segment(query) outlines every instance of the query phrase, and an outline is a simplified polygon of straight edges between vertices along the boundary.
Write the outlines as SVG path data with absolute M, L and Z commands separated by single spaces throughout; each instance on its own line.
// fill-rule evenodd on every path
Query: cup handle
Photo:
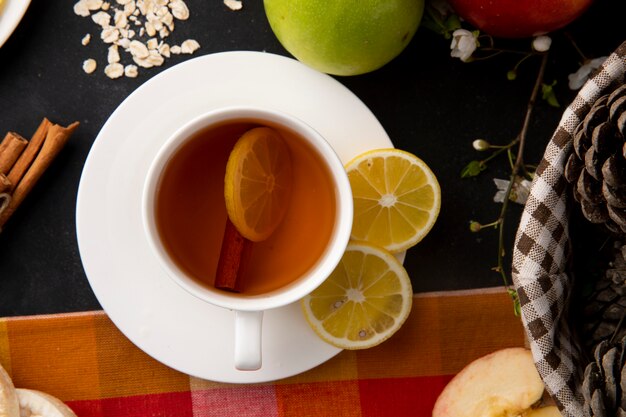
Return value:
M 262 335 L 262 327 L 263 311 L 235 311 L 235 356 L 234 361 L 236 370 L 251 371 L 260 369 L 262 361 L 261 347 Z

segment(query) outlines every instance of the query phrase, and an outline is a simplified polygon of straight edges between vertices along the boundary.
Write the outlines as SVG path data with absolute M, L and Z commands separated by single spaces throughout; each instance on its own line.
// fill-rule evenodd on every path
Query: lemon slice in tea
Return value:
M 348 246 L 338 266 L 326 281 L 310 294 L 300 301 L 305 317 L 312 328 L 322 339 L 335 346 L 346 349 L 364 349 L 380 344 L 396 332 L 404 322 L 410 313 L 412 302 L 412 289 L 410 280 L 405 269 L 395 257 L 387 251 L 370 244 L 352 242 Z
M 405 250 L 422 240 L 435 223 L 440 209 L 441 194 L 438 182 L 434 174 L 424 162 L 413 154 L 397 149 L 378 149 L 361 154 L 347 164 L 346 169 L 353 193 L 354 209 L 354 219 L 351 237 L 356 240 L 371 242 L 395 253 Z
M 241 235 L 252 241 L 260 241 L 268 238 L 279 225 L 286 212 L 289 205 L 292 177 L 292 172 L 290 152 L 288 146 L 278 132 L 273 129 L 265 127 L 258 127 L 250 130 L 243 134 L 232 150 L 227 163 L 225 179 L 225 199 L 228 216 Z

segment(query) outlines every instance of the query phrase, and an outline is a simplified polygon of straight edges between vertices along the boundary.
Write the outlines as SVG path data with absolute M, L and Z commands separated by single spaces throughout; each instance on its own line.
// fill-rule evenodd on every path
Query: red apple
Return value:
M 544 392 L 544 384 L 534 364 L 531 352 L 523 348 L 508 348 L 493 352 L 470 363 L 453 378 L 444 389 L 437 400 L 432 413 L 432 417 L 494 417 L 519 416 L 531 410 L 531 407 L 541 399 Z M 549 416 L 549 414 L 538 414 L 538 416 Z
M 512 38 L 518 38 L 529 37 L 544 34 L 562 28 L 584 13 L 593 0 L 450 0 L 450 3 L 456 11 L 458 15 L 482 31 L 495 37 Z

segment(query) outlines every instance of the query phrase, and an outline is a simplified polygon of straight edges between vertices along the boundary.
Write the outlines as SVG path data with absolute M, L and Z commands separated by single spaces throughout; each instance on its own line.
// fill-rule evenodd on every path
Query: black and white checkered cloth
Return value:
M 580 350 L 572 334 L 566 313 L 572 285 L 566 270 L 570 250 L 568 226 L 568 204 L 569 194 L 566 180 L 562 174 L 571 149 L 574 130 L 596 100 L 615 84 L 623 83 L 626 70 L 626 41 L 605 62 L 598 71 L 583 87 L 575 99 L 565 111 L 537 169 L 516 236 L 513 258 L 512 277 L 521 302 L 523 322 L 537 368 L 547 388 L 565 417 L 585 417 L 582 395 L 580 389 L 584 367 L 580 360 Z

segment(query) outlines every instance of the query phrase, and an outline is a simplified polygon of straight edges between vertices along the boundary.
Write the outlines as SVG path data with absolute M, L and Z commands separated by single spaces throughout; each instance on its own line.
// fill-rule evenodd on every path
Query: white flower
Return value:
M 475 34 L 465 29 L 458 29 L 453 32 L 453 36 L 452 41 L 450 46 L 451 50 L 451 57 L 459 58 L 466 63 L 476 49 L 478 45 Z
M 602 56 L 591 60 L 587 60 L 576 72 L 571 74 L 568 76 L 569 84 L 569 88 L 572 90 L 577 90 L 581 88 L 585 83 L 588 79 L 591 73 L 602 65 L 607 58 L 606 56 Z
M 472 144 L 473 148 L 478 151 L 485 151 L 489 149 L 490 145 L 486 140 L 482 139 L 477 139 L 472 142 Z
M 549 50 L 552 42 L 552 40 L 549 36 L 543 35 L 534 38 L 532 43 L 532 47 L 535 51 L 540 52 L 545 52 Z
M 515 181 L 513 185 L 509 199 L 516 203 L 525 204 L 528 198 L 531 184 L 531 182 L 521 177 L 516 177 Z M 498 190 L 494 196 L 493 200 L 497 203 L 503 203 L 507 189 L 509 185 L 510 181 L 496 178 L 494 178 L 494 182 Z

